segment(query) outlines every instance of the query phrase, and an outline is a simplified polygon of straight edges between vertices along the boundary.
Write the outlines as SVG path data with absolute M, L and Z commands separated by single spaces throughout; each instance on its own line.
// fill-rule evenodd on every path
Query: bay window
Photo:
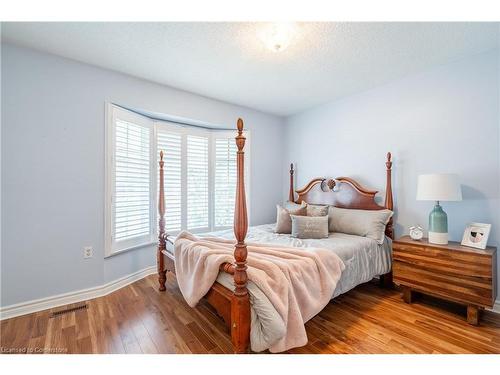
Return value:
M 164 154 L 165 220 L 167 233 L 175 234 L 185 229 L 195 233 L 216 230 L 231 227 L 233 223 L 236 183 L 236 158 L 235 131 L 207 129 L 154 119 L 134 113 L 111 104 L 108 109 L 106 152 L 106 256 L 132 248 L 156 242 L 157 223 L 158 162 L 160 150 Z M 247 140 L 246 159 L 249 159 L 249 148 Z

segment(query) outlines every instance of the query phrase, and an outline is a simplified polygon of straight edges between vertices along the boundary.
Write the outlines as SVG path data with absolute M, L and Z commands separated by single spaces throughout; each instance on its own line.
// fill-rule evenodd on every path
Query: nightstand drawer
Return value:
M 448 250 L 443 250 L 435 248 L 420 246 L 402 245 L 398 244 L 393 247 L 393 260 L 416 267 L 421 267 L 439 274 L 454 276 L 478 278 L 487 280 L 490 284 L 493 276 L 492 256 L 482 256 L 475 254 L 463 253 L 458 251 Z
M 468 276 L 463 274 L 459 275 L 453 275 L 453 272 L 444 273 L 430 268 L 426 265 L 422 266 L 411 263 L 402 262 L 394 259 L 393 270 L 394 282 L 420 291 L 452 300 L 463 303 L 469 303 L 489 307 L 493 305 L 494 300 L 491 277 L 482 277 Z

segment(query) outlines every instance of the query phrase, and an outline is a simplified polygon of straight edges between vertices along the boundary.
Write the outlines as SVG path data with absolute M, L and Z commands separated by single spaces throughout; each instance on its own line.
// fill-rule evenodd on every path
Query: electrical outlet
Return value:
M 91 246 L 87 246 L 83 248 L 83 255 L 84 259 L 92 258 L 93 256 L 93 248 Z

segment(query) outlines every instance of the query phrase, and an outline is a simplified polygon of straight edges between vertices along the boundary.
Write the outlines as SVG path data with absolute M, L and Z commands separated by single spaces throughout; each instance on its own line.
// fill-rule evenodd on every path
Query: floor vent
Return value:
M 63 310 L 57 311 L 52 313 L 50 317 L 52 318 L 69 313 L 81 310 L 83 310 L 88 308 L 88 305 L 86 304 L 82 305 L 80 305 L 75 307 L 69 308 Z

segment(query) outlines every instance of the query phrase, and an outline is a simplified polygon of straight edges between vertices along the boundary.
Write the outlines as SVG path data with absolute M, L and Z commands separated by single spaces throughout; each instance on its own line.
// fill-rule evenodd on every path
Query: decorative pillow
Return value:
M 329 211 L 329 206 L 325 205 L 319 205 L 307 204 L 307 216 L 313 217 L 322 216 L 328 215 Z
M 296 210 L 307 206 L 307 203 L 305 202 L 301 202 L 300 204 L 290 201 L 286 201 L 283 205 L 284 208 L 288 210 Z
M 277 221 L 275 231 L 276 233 L 285 234 L 290 234 L 292 229 L 292 221 L 290 215 L 302 216 L 306 216 L 306 206 L 299 206 L 299 208 L 294 210 L 288 210 L 284 208 L 277 204 Z
M 292 237 L 304 239 L 314 239 L 327 238 L 329 234 L 328 229 L 328 215 L 320 216 L 301 216 L 291 215 L 292 227 Z
M 331 219 L 329 228 L 330 232 L 338 232 L 366 237 L 376 240 L 379 244 L 383 244 L 386 224 L 388 223 L 393 214 L 393 212 L 387 209 L 379 210 L 371 210 L 347 209 L 330 206 L 329 218 Z

